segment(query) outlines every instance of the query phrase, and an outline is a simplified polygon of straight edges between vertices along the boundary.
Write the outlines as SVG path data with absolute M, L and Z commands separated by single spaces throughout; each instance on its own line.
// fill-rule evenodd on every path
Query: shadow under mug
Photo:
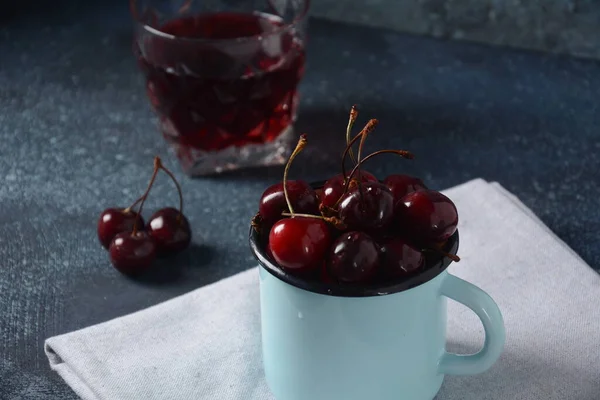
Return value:
M 496 362 L 504 348 L 505 332 L 502 315 L 498 307 L 489 295 L 476 286 L 450 274 L 446 270 L 451 261 L 444 259 L 405 281 L 387 286 L 341 286 L 309 281 L 288 274 L 268 258 L 257 233 L 251 228 L 250 243 L 253 253 L 259 261 L 262 347 L 264 369 L 268 385 L 277 400 L 432 400 L 441 387 L 445 375 L 470 375 L 484 372 Z M 485 344 L 478 353 L 471 355 L 459 355 L 446 352 L 447 297 L 463 304 L 475 312 L 482 322 L 485 330 Z M 446 250 L 456 254 L 458 247 L 458 231 L 449 240 Z

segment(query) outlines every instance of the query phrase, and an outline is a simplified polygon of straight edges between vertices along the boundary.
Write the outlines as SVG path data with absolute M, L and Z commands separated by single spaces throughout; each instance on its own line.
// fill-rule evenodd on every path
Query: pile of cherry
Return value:
M 412 160 L 413 154 L 403 150 L 380 150 L 362 158 L 362 150 L 365 139 L 377 124 L 377 120 L 370 120 L 360 133 L 351 138 L 351 130 L 358 113 L 353 106 L 346 134 L 347 145 L 342 158 L 342 173 L 327 180 L 322 188 L 316 190 L 303 180 L 288 180 L 288 171 L 293 160 L 307 144 L 306 136 L 302 135 L 286 166 L 282 183 L 275 184 L 265 190 L 260 200 L 258 213 L 251 223 L 264 240 L 268 257 L 286 272 L 311 279 L 318 279 L 326 283 L 361 284 L 372 282 L 392 282 L 418 273 L 426 267 L 426 259 L 447 257 L 458 262 L 457 256 L 443 251 L 448 240 L 456 231 L 458 220 L 457 209 L 450 199 L 437 191 L 429 190 L 420 178 L 399 174 L 390 175 L 381 182 L 372 174 L 361 169 L 363 162 L 380 154 L 388 153 Z M 344 165 L 349 155 L 355 166 L 349 174 Z M 354 157 L 353 146 L 359 139 L 358 152 Z
M 157 256 L 166 256 L 175 254 L 187 248 L 191 240 L 191 231 L 189 223 L 183 212 L 183 200 L 181 188 L 177 180 L 171 172 L 163 166 L 159 157 L 155 157 L 153 173 L 145 193 L 130 206 L 126 208 L 109 208 L 103 211 L 98 221 L 97 228 L 98 237 L 103 247 L 108 249 L 113 266 L 122 273 L 129 274 L 139 274 L 149 269 Z M 161 169 L 169 176 L 176 186 L 179 196 L 179 210 L 171 207 L 159 209 L 150 218 L 146 225 L 141 215 L 144 204 L 149 195 L 158 173 Z M 138 211 L 132 210 L 139 204 Z

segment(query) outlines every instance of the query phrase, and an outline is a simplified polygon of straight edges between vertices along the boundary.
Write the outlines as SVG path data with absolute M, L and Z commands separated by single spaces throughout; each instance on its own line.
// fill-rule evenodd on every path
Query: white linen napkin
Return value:
M 451 264 L 451 272 L 479 286 L 495 299 L 504 315 L 507 335 L 505 351 L 496 365 L 484 374 L 473 376 L 448 376 L 436 400 L 484 400 L 488 399 L 559 400 L 599 400 L 600 393 L 600 276 L 553 234 L 514 196 L 497 184 L 478 179 L 444 191 L 458 206 L 460 221 L 460 263 Z M 47 339 L 45 349 L 52 368 L 85 400 L 274 400 L 265 383 L 261 364 L 258 279 L 256 267 L 247 271 L 144 310 L 91 327 Z M 457 352 L 475 352 L 483 342 L 483 329 L 475 314 L 452 301 L 449 306 L 448 331 L 448 349 Z

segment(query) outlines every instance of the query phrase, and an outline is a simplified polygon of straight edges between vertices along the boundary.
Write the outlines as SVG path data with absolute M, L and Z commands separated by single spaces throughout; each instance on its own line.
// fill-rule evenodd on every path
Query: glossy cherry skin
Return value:
M 171 207 L 158 210 L 151 216 L 146 227 L 147 232 L 154 241 L 156 245 L 157 253 L 161 255 L 172 254 L 182 251 L 190 245 L 192 234 L 188 219 L 176 209 Z
M 393 196 L 389 189 L 384 185 L 378 182 L 365 182 L 359 187 L 358 185 L 343 196 L 339 206 L 339 218 L 348 230 L 358 230 L 370 233 L 377 233 L 382 231 L 392 222 L 394 210 L 393 203 Z
M 273 255 L 269 244 L 267 242 L 266 249 L 266 254 L 269 259 L 273 261 L 275 260 Z
M 421 190 L 426 190 L 428 189 L 425 185 L 421 179 L 407 175 L 399 174 L 394 174 L 387 176 L 383 182 L 390 190 L 394 198 L 394 202 L 395 206 L 406 194 Z
M 330 208 L 334 207 L 344 192 L 345 182 L 343 174 L 338 174 L 326 181 L 323 187 L 323 192 L 321 196 L 321 202 L 322 206 L 325 206 Z M 376 182 L 377 178 L 372 174 L 368 172 L 364 171 L 360 171 L 355 174 L 356 177 L 360 172 L 361 182 Z
M 425 260 L 424 255 L 418 249 L 411 245 L 401 238 L 394 238 L 384 243 L 381 247 L 381 253 L 383 258 L 381 272 L 382 277 L 387 278 L 398 278 L 409 274 L 424 267 Z
M 396 222 L 402 229 L 407 239 L 412 242 L 420 246 L 433 246 L 447 240 L 456 231 L 458 222 L 458 213 L 455 205 L 448 197 L 436 191 L 428 190 L 409 193 L 402 199 L 396 208 Z
M 328 259 L 328 271 L 333 278 L 340 282 L 349 283 L 355 283 L 366 282 L 374 276 L 379 266 L 379 250 L 378 246 L 372 238 L 366 233 L 355 231 L 345 233 L 336 240 L 331 247 Z
M 101 213 L 97 225 L 97 235 L 102 246 L 108 249 L 112 241 L 117 234 L 124 232 L 132 232 L 138 215 L 135 211 L 125 211 L 125 209 L 113 208 L 108 208 Z M 140 216 L 137 226 L 139 230 L 143 229 L 144 223 L 143 218 Z
M 262 195 L 259 204 L 259 213 L 265 223 L 270 225 L 283 218 L 282 213 L 289 212 L 285 198 L 283 187 L 283 183 L 277 183 L 267 188 Z M 306 182 L 302 180 L 289 180 L 287 184 L 288 193 L 294 212 L 306 214 L 319 215 L 318 203 L 319 204 L 317 195 L 314 189 Z
M 285 270 L 292 273 L 299 273 L 303 274 L 316 270 L 322 264 L 331 243 L 330 233 L 329 228 L 323 220 L 315 218 L 303 217 L 294 217 L 280 220 L 272 227 L 269 236 L 269 246 L 274 260 Z
M 149 269 L 156 256 L 156 246 L 152 238 L 145 231 L 139 231 L 134 235 L 130 232 L 123 232 L 115 236 L 109 248 L 111 262 L 116 269 L 125 274 L 139 274 Z

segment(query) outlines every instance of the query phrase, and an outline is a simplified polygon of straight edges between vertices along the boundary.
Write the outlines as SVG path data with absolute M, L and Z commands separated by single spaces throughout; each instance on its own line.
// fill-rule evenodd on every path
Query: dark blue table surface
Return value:
M 14 13 L 1 21 L 0 40 L 0 399 L 76 399 L 75 395 L 49 368 L 41 346 L 45 338 L 94 324 L 144 308 L 253 266 L 246 240 L 249 222 L 264 187 L 281 178 L 281 168 L 268 168 L 203 179 L 185 178 L 157 132 L 131 52 L 131 30 L 125 2 L 97 4 Z M 442 189 L 476 177 L 498 181 L 515 194 L 594 268 L 600 268 L 600 155 L 600 115 L 596 101 L 600 92 L 600 69 L 597 63 L 453 42 L 445 42 L 313 19 L 307 73 L 301 89 L 303 97 L 297 129 L 309 133 L 310 147 L 294 166 L 292 175 L 314 181 L 336 173 L 348 108 L 356 102 L 361 107 L 361 122 L 374 116 L 382 121 L 367 146 L 371 149 L 390 147 L 411 149 L 418 157 L 411 163 L 383 156 L 368 168 L 380 176 L 397 170 L 422 176 L 431 187 Z M 187 212 L 195 234 L 194 247 L 142 281 L 129 280 L 112 269 L 95 236 L 97 216 L 107 206 L 126 206 L 144 190 L 156 154 L 182 178 Z M 177 203 L 175 190 L 165 178 L 159 181 L 147 210 Z

